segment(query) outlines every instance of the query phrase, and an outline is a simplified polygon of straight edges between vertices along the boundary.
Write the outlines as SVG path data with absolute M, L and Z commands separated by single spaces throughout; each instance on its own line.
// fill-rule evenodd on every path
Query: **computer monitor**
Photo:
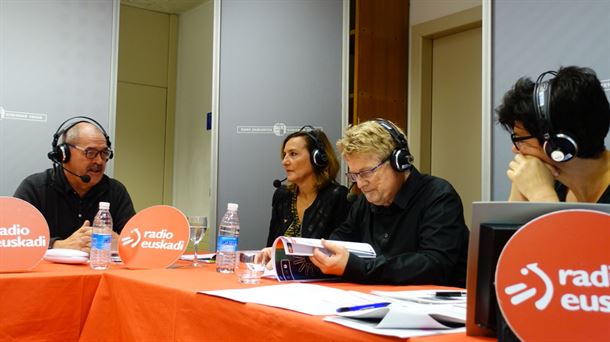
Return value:
M 467 335 L 476 336 L 496 336 L 496 325 L 497 303 L 494 284 L 496 265 L 500 254 L 504 246 L 513 234 L 524 224 L 541 215 L 556 211 L 570 209 L 587 209 L 610 213 L 610 204 L 572 203 L 543 203 L 521 202 L 474 202 L 470 235 L 467 274 Z

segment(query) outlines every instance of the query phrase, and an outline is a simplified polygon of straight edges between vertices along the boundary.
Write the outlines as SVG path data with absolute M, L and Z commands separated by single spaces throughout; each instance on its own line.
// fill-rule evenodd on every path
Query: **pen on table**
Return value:
M 467 293 L 466 291 L 439 291 L 435 293 L 436 298 L 437 297 L 465 297 Z
M 380 308 L 388 306 L 392 303 L 389 302 L 382 302 L 378 303 L 375 303 L 362 305 L 347 307 L 341 307 L 336 310 L 338 312 L 346 312 L 363 310 L 367 309 Z

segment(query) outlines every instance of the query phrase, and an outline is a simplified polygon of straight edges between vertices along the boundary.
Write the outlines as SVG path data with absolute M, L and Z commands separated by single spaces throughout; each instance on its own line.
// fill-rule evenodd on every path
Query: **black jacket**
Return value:
M 329 183 L 326 187 L 320 190 L 316 198 L 309 208 L 306 209 L 301 223 L 302 227 L 301 231 L 302 237 L 311 238 L 328 238 L 332 231 L 340 225 L 346 217 L 350 207 L 347 197 L 348 191 L 346 187 L 337 184 Z M 267 242 L 267 246 L 271 246 L 276 238 L 283 235 L 294 220 L 291 209 L 292 194 L 286 186 L 282 186 L 274 192 L 272 203 L 272 213 Z
M 94 186 L 81 198 L 70 186 L 62 170 L 53 168 L 40 173 L 34 174 L 24 179 L 15 192 L 14 197 L 22 199 L 28 202 L 38 209 L 44 216 L 49 226 L 51 241 L 51 245 L 55 239 L 65 239 L 81 227 L 85 220 L 89 220 L 91 224 L 98 210 L 99 201 L 110 202 L 110 210 L 113 220 L 113 230 L 119 234 L 127 222 L 135 213 L 131 199 L 124 185 L 118 181 L 104 175 L 100 182 Z
M 376 251 L 377 257 L 373 259 L 363 259 L 350 254 L 343 277 L 346 280 L 367 283 L 394 284 L 430 284 L 464 287 L 465 283 L 469 232 L 464 221 L 462 204 L 459 195 L 447 181 L 428 175 L 422 175 L 413 167 L 410 175 L 397 194 L 392 204 L 388 207 L 371 205 L 362 194 L 356 200 L 345 222 L 331 234 L 330 239 L 369 243 Z

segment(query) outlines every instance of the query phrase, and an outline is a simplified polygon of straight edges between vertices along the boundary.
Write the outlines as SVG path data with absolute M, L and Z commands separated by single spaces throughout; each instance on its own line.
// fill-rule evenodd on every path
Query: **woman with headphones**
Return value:
M 512 183 L 509 201 L 529 201 L 610 203 L 610 151 L 606 149 L 604 141 L 610 127 L 610 105 L 598 78 L 592 69 L 570 66 L 542 73 L 534 83 L 528 78 L 522 78 L 517 81 L 512 89 L 505 94 L 502 104 L 496 110 L 499 123 L 510 132 L 515 156 L 509 164 L 507 175 Z
M 272 206 L 272 214 L 267 242 L 267 246 L 271 246 L 276 238 L 280 236 L 285 236 L 315 238 L 327 238 L 344 220 L 349 210 L 350 204 L 347 198 L 348 192 L 347 188 L 336 183 L 335 179 L 339 170 L 339 163 L 335 154 L 333 148 L 324 132 L 308 125 L 289 135 L 284 139 L 281 150 L 282 165 L 286 173 L 287 185 L 282 185 L 277 179 L 274 183 L 277 189 L 273 195 Z

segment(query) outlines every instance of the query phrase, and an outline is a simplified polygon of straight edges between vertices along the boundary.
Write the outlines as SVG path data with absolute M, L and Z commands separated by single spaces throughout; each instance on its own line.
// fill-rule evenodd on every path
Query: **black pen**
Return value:
M 463 297 L 467 295 L 466 291 L 439 291 L 435 293 L 436 298 L 437 297 Z
M 380 308 L 385 307 L 391 304 L 390 302 L 382 302 L 378 303 L 375 303 L 362 305 L 347 307 L 341 307 L 336 310 L 338 312 L 347 312 L 363 310 L 376 308 Z

